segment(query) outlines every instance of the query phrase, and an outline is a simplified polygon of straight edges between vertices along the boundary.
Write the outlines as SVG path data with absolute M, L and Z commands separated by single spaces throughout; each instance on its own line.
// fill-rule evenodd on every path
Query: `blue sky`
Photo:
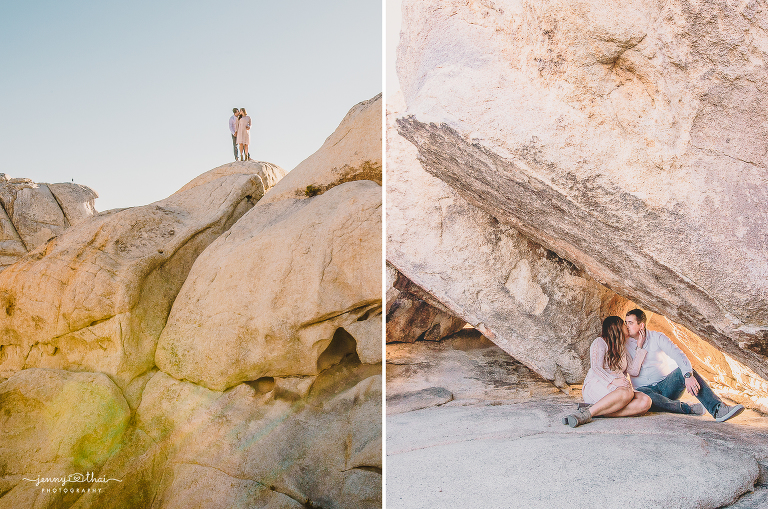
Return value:
M 227 124 L 232 107 L 246 107 L 253 120 L 251 155 L 253 159 L 269 161 L 289 170 L 318 149 L 353 105 L 382 91 L 382 4 L 380 0 L 343 0 L 286 2 L 225 0 L 217 2 L 197 1 L 53 1 L 0 2 L 0 172 L 41 182 L 75 181 L 98 191 L 97 210 L 146 204 L 167 197 L 197 175 L 234 159 Z

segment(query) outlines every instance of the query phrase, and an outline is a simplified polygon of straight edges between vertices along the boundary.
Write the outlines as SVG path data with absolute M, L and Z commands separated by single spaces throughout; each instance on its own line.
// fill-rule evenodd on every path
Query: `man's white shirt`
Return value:
M 229 120 L 229 127 L 232 135 L 235 135 L 236 131 L 236 126 L 237 118 L 233 115 L 232 115 Z
M 642 349 L 648 352 L 637 377 L 630 377 L 633 387 L 636 388 L 656 383 L 662 380 L 679 366 L 683 374 L 692 370 L 691 364 L 686 356 L 667 336 L 660 332 L 647 330 L 645 342 Z M 629 338 L 627 344 L 628 355 L 633 359 L 637 348 L 637 341 L 633 338 Z

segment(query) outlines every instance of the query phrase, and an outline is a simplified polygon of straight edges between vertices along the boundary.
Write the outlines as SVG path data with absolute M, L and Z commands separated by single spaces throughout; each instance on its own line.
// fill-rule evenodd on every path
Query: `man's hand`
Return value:
M 644 327 L 640 329 L 638 336 L 637 344 L 637 348 L 641 348 L 643 347 L 646 340 L 646 330 Z
M 698 382 L 695 377 L 691 376 L 691 377 L 685 379 L 685 384 L 687 392 L 695 397 L 697 395 L 700 389 L 700 386 Z

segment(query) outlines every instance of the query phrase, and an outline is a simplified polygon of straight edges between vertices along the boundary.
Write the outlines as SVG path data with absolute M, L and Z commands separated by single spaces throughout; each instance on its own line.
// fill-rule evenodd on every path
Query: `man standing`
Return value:
M 238 121 L 237 115 L 239 111 L 239 108 L 233 108 L 233 114 L 229 120 L 229 126 L 232 137 L 233 148 L 234 152 L 235 161 L 239 161 L 238 154 L 238 148 L 236 140 L 236 131 L 237 119 Z
M 701 415 L 705 408 L 720 423 L 741 413 L 744 409 L 743 405 L 727 406 L 714 393 L 703 378 L 693 370 L 690 362 L 683 352 L 664 334 L 656 331 L 646 330 L 646 315 L 641 309 L 633 309 L 626 313 L 625 322 L 630 335 L 627 345 L 627 353 L 634 359 L 635 347 L 648 351 L 638 375 L 629 377 L 635 390 L 647 394 L 652 400 L 651 411 Z M 691 405 L 678 400 L 686 390 L 701 402 Z

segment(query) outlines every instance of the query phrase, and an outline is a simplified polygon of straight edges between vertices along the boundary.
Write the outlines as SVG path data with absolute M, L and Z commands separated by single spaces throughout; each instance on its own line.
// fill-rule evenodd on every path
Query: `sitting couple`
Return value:
M 665 335 L 659 332 L 646 330 L 646 315 L 641 309 L 633 309 L 626 314 L 626 322 L 617 316 L 609 316 L 603 321 L 601 337 L 596 338 L 590 348 L 590 367 L 583 384 L 582 394 L 586 404 L 580 404 L 576 412 L 563 418 L 563 423 L 574 427 L 590 422 L 593 417 L 623 417 L 641 415 L 649 411 L 702 415 L 705 409 L 720 423 L 744 411 L 743 405 L 727 406 L 716 396 L 703 378 L 693 370 L 690 362 L 683 352 Z M 677 400 L 687 391 L 701 402 L 691 405 Z

